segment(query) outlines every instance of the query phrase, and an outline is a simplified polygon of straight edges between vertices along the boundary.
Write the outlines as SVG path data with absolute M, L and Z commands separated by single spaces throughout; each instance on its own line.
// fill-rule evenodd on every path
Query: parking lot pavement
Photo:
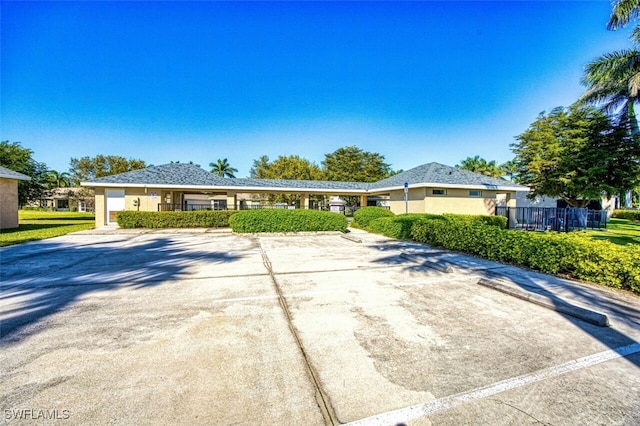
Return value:
M 640 417 L 640 297 L 573 282 L 407 242 L 401 242 L 355 230 L 347 240 L 338 234 L 237 236 L 230 233 L 193 230 L 151 232 L 102 229 L 0 249 L 0 394 L 1 424 L 26 424 L 47 416 L 49 423 L 74 424 L 172 423 L 177 424 L 471 424 L 639 424 Z M 480 278 L 498 280 L 526 292 L 535 292 L 608 315 L 612 326 L 602 328 L 477 284 Z M 432 265 L 450 265 L 449 273 Z

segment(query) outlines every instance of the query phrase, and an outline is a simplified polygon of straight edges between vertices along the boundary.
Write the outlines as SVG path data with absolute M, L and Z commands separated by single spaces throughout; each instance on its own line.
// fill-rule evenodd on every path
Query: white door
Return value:
M 106 200 L 107 220 L 107 224 L 117 224 L 116 216 L 117 212 L 125 209 L 125 190 L 106 190 Z

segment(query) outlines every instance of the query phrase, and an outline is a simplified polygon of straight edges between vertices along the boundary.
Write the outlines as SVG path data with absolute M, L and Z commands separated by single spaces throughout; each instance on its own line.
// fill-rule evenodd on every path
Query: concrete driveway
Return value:
M 640 425 L 640 297 L 564 280 L 416 244 L 399 242 L 353 229 L 346 239 L 338 234 L 239 236 L 225 231 L 129 231 L 106 228 L 0 249 L 0 424 L 283 424 L 306 425 L 339 423 L 441 425 L 479 424 Z M 601 327 L 478 284 L 481 277 L 504 284 L 519 292 L 536 293 L 556 304 L 568 304 L 607 315 L 612 327 Z

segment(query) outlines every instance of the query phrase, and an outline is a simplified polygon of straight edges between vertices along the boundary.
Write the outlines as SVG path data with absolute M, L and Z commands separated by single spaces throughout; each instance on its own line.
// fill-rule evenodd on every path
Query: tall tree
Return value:
M 72 183 L 77 184 L 83 181 L 89 181 L 98 178 L 145 168 L 146 164 L 143 160 L 135 159 L 127 159 L 121 156 L 107 155 L 98 155 L 94 157 L 87 156 L 80 158 L 71 158 L 70 163 L 70 168 Z
M 254 164 L 250 171 L 251 177 L 263 179 L 281 179 L 304 180 L 320 180 L 324 179 L 324 173 L 316 164 L 309 161 L 296 155 L 289 156 L 279 156 L 276 160 L 269 162 L 268 156 L 262 156 L 259 160 L 254 160 Z
M 486 160 L 477 155 L 473 157 L 468 157 L 459 164 L 455 166 L 460 169 L 469 171 L 493 177 L 501 177 L 506 174 L 505 170 L 500 167 L 495 160 L 489 161 Z
M 637 19 L 640 15 L 640 0 L 616 0 L 613 4 L 612 13 L 606 27 L 610 30 L 616 30 L 625 26 L 632 20 Z
M 33 157 L 33 151 L 27 148 L 22 147 L 20 142 L 1 141 L 0 144 L 0 165 L 28 176 L 32 179 L 30 181 L 18 181 L 18 201 L 21 206 L 30 201 L 40 199 L 47 185 L 47 179 L 48 169 L 45 163 L 38 162 Z
M 234 174 L 239 171 L 235 168 L 231 167 L 226 157 L 223 159 L 218 159 L 216 163 L 210 163 L 209 165 L 211 168 L 211 172 L 221 177 L 235 178 Z
M 59 172 L 55 170 L 50 170 L 47 175 L 47 185 L 48 189 L 61 188 L 67 187 L 71 186 L 71 177 L 70 173 L 66 172 Z
M 296 155 L 288 156 L 280 156 L 275 160 L 270 162 L 268 156 L 264 155 L 254 161 L 250 173 L 251 178 L 266 179 L 280 179 L 303 180 L 320 180 L 324 179 L 324 174 L 320 167 L 306 159 L 300 157 Z M 272 202 L 283 202 L 289 204 L 294 204 L 298 202 L 299 198 L 298 194 L 279 194 L 277 195 L 264 195 L 263 198 L 266 198 Z
M 391 172 L 390 165 L 384 162 L 384 156 L 378 153 L 364 151 L 355 146 L 349 146 L 338 149 L 330 154 L 326 154 L 323 164 L 327 179 L 333 181 L 343 181 L 374 182 L 390 176 Z
M 548 114 L 542 112 L 525 132 L 515 138 L 519 141 L 511 145 L 515 156 L 514 160 L 520 182 L 531 187 L 530 197 L 541 195 L 561 198 L 573 207 L 584 207 L 591 199 L 598 199 L 605 194 L 613 194 L 632 188 L 637 185 L 640 174 L 640 146 L 639 139 L 630 135 L 625 127 L 613 123 L 607 115 L 592 107 L 574 106 L 567 109 L 561 107 L 553 110 Z
M 613 52 L 600 56 L 586 66 L 583 77 L 583 84 L 588 87 L 586 91 L 581 97 L 579 101 L 599 106 L 606 112 L 617 116 L 620 123 L 626 125 L 631 132 L 638 134 L 638 124 L 635 112 L 635 106 L 639 99 L 640 85 L 640 53 L 637 48 L 640 44 L 640 26 L 633 31 L 631 38 L 633 44 L 633 48 Z

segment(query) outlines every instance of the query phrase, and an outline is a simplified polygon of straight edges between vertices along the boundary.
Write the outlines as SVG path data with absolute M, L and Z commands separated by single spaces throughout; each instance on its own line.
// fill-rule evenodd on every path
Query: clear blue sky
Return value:
M 604 28 L 611 9 L 609 0 L 593 1 L 352 2 L 85 2 L 17 2 L 1 1 L 1 140 L 18 141 L 34 151 L 34 158 L 61 172 L 68 169 L 70 158 L 106 154 L 137 158 L 156 165 L 173 161 L 194 162 L 208 168 L 209 163 L 226 157 L 243 178 L 259 156 L 298 155 L 320 164 L 326 154 L 348 145 L 383 154 L 394 169 L 407 169 L 432 161 L 453 165 L 470 155 L 503 162 L 513 157 L 509 146 L 543 110 L 572 104 L 584 90 L 580 83 L 583 65 L 603 53 L 629 47 L 629 28 L 612 33 Z

